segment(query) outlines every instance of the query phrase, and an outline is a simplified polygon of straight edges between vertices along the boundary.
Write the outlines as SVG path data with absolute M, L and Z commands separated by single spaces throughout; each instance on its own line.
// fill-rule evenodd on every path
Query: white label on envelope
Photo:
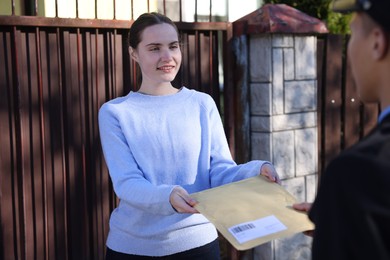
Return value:
M 231 227 L 227 230 L 235 237 L 237 241 L 241 244 L 254 239 L 275 233 L 282 231 L 288 228 L 278 219 L 273 215 L 266 217 L 262 218 L 249 222 L 242 223 Z

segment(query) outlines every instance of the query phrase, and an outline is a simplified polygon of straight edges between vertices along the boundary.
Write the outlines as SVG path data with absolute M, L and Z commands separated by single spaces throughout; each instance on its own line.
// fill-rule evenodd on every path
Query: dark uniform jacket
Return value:
M 315 223 L 315 229 L 312 248 L 313 260 L 324 259 L 328 260 L 349 259 L 376 259 L 390 259 L 390 114 L 364 138 L 350 148 L 345 150 L 331 162 L 321 177 L 317 196 L 308 217 Z

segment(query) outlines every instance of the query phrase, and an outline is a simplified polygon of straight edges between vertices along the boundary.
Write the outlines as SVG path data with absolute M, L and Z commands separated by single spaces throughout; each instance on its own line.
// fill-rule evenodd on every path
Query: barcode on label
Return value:
M 255 228 L 255 225 L 251 223 L 242 225 L 232 228 L 232 232 L 235 234 L 240 233 L 240 232 Z
M 233 236 L 237 241 L 238 243 L 242 244 L 251 240 L 267 236 L 287 229 L 287 228 L 278 218 L 272 215 L 265 217 L 261 218 L 251 221 L 238 224 L 228 228 L 228 230 Z

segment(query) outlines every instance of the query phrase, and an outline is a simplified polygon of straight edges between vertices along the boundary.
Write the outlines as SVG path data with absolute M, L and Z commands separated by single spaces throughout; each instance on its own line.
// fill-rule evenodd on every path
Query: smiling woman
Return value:
M 134 22 L 129 32 L 129 50 L 131 57 L 139 66 L 142 75 L 141 88 L 126 95 L 107 102 L 99 109 L 99 128 L 103 151 L 115 192 L 120 201 L 119 206 L 112 213 L 110 219 L 110 229 L 107 241 L 107 259 L 145 259 L 145 257 L 164 257 L 164 259 L 203 259 L 218 260 L 220 254 L 216 228 L 193 207 L 196 203 L 189 194 L 261 174 L 276 182 L 280 181 L 274 168 L 269 162 L 258 160 L 238 165 L 232 159 L 219 112 L 213 98 L 207 94 L 183 86 L 176 88 L 171 84 L 179 70 L 182 59 L 178 31 L 174 23 L 166 16 L 156 13 L 145 13 Z

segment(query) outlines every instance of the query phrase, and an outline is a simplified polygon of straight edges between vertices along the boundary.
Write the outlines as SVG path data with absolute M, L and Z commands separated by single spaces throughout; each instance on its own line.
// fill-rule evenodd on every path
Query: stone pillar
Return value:
M 249 103 L 249 125 L 243 128 L 248 131 L 241 136 L 249 136 L 251 154 L 249 159 L 266 159 L 273 162 L 282 180 L 282 185 L 300 201 L 313 201 L 315 196 L 317 181 L 318 151 L 317 124 L 317 96 L 316 53 L 317 39 L 315 34 L 327 32 L 326 28 L 322 22 L 286 5 L 265 5 L 260 9 L 244 17 L 233 24 L 234 30 L 235 53 L 238 61 L 247 53 L 249 62 L 240 64 L 247 65 L 245 79 L 240 87 L 247 89 L 238 93 L 250 93 L 244 99 Z M 253 249 L 253 259 L 311 259 L 311 238 L 300 233 L 291 237 L 276 240 Z

